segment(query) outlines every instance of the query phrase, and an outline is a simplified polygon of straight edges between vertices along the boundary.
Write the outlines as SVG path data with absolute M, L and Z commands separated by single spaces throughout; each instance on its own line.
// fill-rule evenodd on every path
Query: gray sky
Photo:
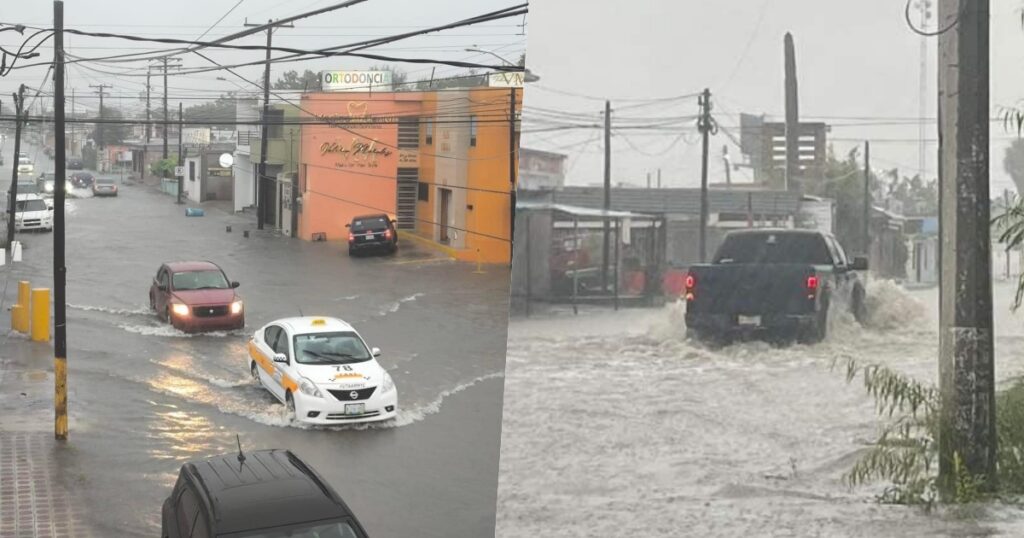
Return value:
M 515 1 L 489 0 L 460 1 L 370 0 L 361 4 L 297 22 L 294 29 L 282 29 L 274 33 L 274 44 L 289 47 L 315 49 L 399 33 L 450 22 L 515 5 Z M 65 23 L 68 28 L 194 40 L 237 4 L 239 0 L 66 0 Z M 395 56 L 438 58 L 496 64 L 500 61 L 490 56 L 463 50 L 474 45 L 515 61 L 526 46 L 522 16 L 408 40 L 374 49 L 377 53 Z M 136 63 L 117 66 L 90 64 L 70 65 L 67 69 L 69 99 L 74 88 L 77 106 L 96 109 L 98 99 L 88 85 L 112 84 L 113 106 L 144 107 L 138 96 L 145 93 L 145 77 L 111 76 L 87 68 L 119 72 L 146 64 Z M 239 31 L 246 20 L 264 22 L 335 4 L 342 0 L 243 0 L 229 15 L 206 35 L 207 40 Z M 256 88 L 228 73 L 214 72 L 171 78 L 168 85 L 172 109 L 179 99 L 187 105 L 223 92 Z M 82 57 L 95 57 L 165 48 L 174 46 L 67 35 L 67 53 Z M 0 17 L 1 22 L 52 27 L 52 2 L 45 0 L 5 1 Z M 272 70 L 272 81 L 283 71 L 364 69 L 375 62 L 356 58 L 338 58 L 277 65 Z M 0 96 L 5 112 L 11 110 L 11 95 L 20 83 L 37 88 L 46 72 L 45 66 L 14 71 L 0 81 Z M 262 60 L 263 51 L 220 51 L 203 52 L 222 64 Z M 393 64 L 414 79 L 430 77 L 431 66 L 416 64 Z M 238 68 L 240 75 L 262 83 L 262 66 Z M 212 65 L 194 54 L 183 62 L 186 68 Z M 21 42 L 12 31 L 0 35 L 0 43 L 8 47 Z M 265 45 L 265 33 L 234 42 L 238 44 Z M 436 77 L 464 73 L 460 68 L 436 66 Z M 163 81 L 153 78 L 153 98 L 159 98 Z M 37 61 L 52 59 L 52 49 L 47 43 Z M 217 81 L 218 75 L 232 81 Z M 144 67 L 134 73 L 145 73 Z
M 783 114 L 783 35 L 790 30 L 795 38 L 801 118 L 918 118 L 920 38 L 905 26 L 902 0 L 827 1 L 817 0 L 652 0 L 643 2 L 604 0 L 599 4 L 586 0 L 536 0 L 530 5 L 528 64 L 542 79 L 526 91 L 527 119 L 530 107 L 595 113 L 604 109 L 602 100 L 566 96 L 551 89 L 613 100 L 613 116 L 680 116 L 697 114 L 697 98 L 688 98 L 661 106 L 615 110 L 636 103 L 626 100 L 677 96 L 711 89 L 718 121 L 738 135 L 738 112 L 763 113 L 780 120 Z M 663 168 L 663 183 L 674 186 L 699 186 L 700 174 L 700 147 L 694 127 L 681 140 L 676 133 L 647 136 L 628 130 L 613 138 L 613 181 L 645 182 L 645 172 Z M 1024 30 L 1021 26 L 1021 0 L 992 0 L 992 106 L 1011 105 L 1024 98 Z M 906 176 L 918 172 L 918 125 L 838 125 L 875 122 L 879 120 L 828 119 L 835 124 L 829 136 L 840 155 L 867 137 L 871 139 L 874 168 L 899 167 Z M 526 133 L 523 145 L 569 153 L 569 183 L 586 184 L 603 181 L 602 141 L 585 142 L 600 134 L 599 130 Z M 1008 134 L 996 123 L 992 130 L 992 193 L 1013 186 L 1001 165 Z M 735 162 L 740 151 L 721 133 L 711 139 L 710 181 L 725 181 L 721 149 L 726 144 Z M 935 140 L 935 38 L 928 39 L 928 138 Z M 926 176 L 935 176 L 935 143 L 928 144 Z M 750 181 L 750 171 L 733 172 L 733 181 Z M 882 140 L 913 139 L 901 142 Z

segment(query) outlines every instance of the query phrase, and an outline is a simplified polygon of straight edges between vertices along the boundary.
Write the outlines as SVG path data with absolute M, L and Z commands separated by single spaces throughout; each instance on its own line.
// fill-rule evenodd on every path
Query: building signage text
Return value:
M 322 91 L 361 91 L 368 92 L 375 89 L 379 90 L 390 91 L 392 83 L 392 73 L 388 71 L 326 71 L 321 73 Z
M 373 116 L 368 114 L 368 107 L 366 102 L 351 101 L 346 103 L 346 113 L 316 115 L 318 119 L 335 128 L 344 128 L 348 126 L 358 126 L 362 128 L 380 128 L 385 125 L 394 124 L 398 123 L 398 115 L 387 115 Z
M 334 164 L 337 168 L 356 167 L 374 168 L 378 166 L 377 156 L 387 157 L 393 154 L 392 150 L 386 147 L 378 146 L 375 140 L 367 140 L 356 137 L 352 139 L 351 143 L 347 144 L 336 142 L 324 142 L 320 147 L 321 155 L 334 155 L 342 159 Z

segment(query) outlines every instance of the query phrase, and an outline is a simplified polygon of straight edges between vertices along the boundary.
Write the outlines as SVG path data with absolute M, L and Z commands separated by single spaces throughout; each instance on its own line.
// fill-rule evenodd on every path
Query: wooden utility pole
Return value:
M 100 84 L 98 85 L 90 85 L 91 88 L 96 88 L 100 99 L 99 114 L 100 123 L 97 126 L 98 136 L 97 145 L 98 149 L 103 149 L 105 146 L 105 126 L 102 120 L 104 119 L 104 92 L 105 88 L 111 88 L 112 86 L 104 84 Z
M 181 102 L 179 102 L 178 143 L 178 167 L 184 167 L 183 139 L 183 106 Z M 177 197 L 176 204 L 182 204 L 182 194 L 184 183 L 184 173 L 177 177 Z
M 711 93 L 709 89 L 705 89 L 698 100 L 701 110 L 698 122 L 698 129 L 702 134 L 702 158 L 700 204 L 699 247 L 699 261 L 703 264 L 706 260 L 706 238 L 709 215 L 708 200 L 708 170 L 709 148 L 709 137 L 714 128 L 710 114 L 711 108 Z
M 870 143 L 865 140 L 864 185 L 862 235 L 862 242 L 863 252 L 865 256 L 870 256 L 870 226 L 872 199 L 870 187 L 871 176 L 870 159 Z
M 54 318 L 55 428 L 55 439 L 64 441 L 68 436 L 67 389 L 66 298 L 65 236 L 65 178 L 66 170 L 65 139 L 65 95 L 63 33 L 64 29 L 63 12 L 63 1 L 58 0 L 54 1 L 54 95 L 55 117 L 55 166 L 53 251 L 54 307 Z
M 799 123 L 795 49 L 792 34 L 787 32 L 784 39 L 785 69 L 785 134 L 786 162 L 784 184 L 785 190 L 800 191 L 798 177 L 800 173 L 799 160 Z
M 273 20 L 268 20 L 266 30 L 267 35 L 266 48 L 266 59 L 263 82 L 264 102 L 261 123 L 260 161 L 258 169 L 257 189 L 255 194 L 257 209 L 257 228 L 262 231 L 266 217 L 266 202 L 263 195 L 265 182 L 268 180 L 266 168 L 266 163 L 268 151 L 268 127 L 271 54 L 273 29 L 277 27 L 295 28 L 290 24 L 275 24 Z M 254 27 L 265 26 L 261 24 L 251 24 L 246 21 L 245 26 Z
M 510 257 L 509 262 L 509 266 L 511 266 L 514 250 L 513 246 L 514 238 L 516 199 L 516 186 L 517 158 L 518 147 L 516 143 L 516 88 L 511 86 L 510 91 L 509 132 L 509 170 L 510 192 L 510 225 L 509 248 Z
M 940 404 L 939 453 L 939 490 L 944 499 L 955 496 L 958 475 L 983 478 L 983 491 L 995 488 L 996 454 L 995 406 L 989 180 L 989 130 L 990 126 L 989 69 L 990 0 L 939 0 L 937 28 L 951 27 L 939 35 L 938 83 L 939 118 L 941 270 L 939 372 Z
M 611 135 L 611 123 L 610 116 L 611 110 L 610 101 L 606 101 L 604 117 L 604 194 L 603 207 L 605 211 L 611 210 L 611 149 L 610 145 Z M 601 274 L 602 292 L 607 291 L 608 277 L 608 269 L 610 254 L 610 224 L 606 216 L 603 220 L 603 237 L 602 260 Z
M 14 152 L 12 160 L 12 175 L 9 198 L 7 240 L 6 245 L 8 250 L 13 254 L 13 245 L 15 230 L 17 191 L 19 159 L 21 144 L 21 139 L 22 127 L 24 122 L 23 115 L 25 84 L 20 84 L 18 93 L 13 95 L 16 113 Z

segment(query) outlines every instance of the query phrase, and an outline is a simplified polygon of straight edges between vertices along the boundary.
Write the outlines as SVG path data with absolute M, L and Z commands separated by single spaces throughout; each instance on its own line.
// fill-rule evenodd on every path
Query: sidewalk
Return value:
M 16 334 L 7 336 L 6 329 L 0 337 L 3 351 L 0 357 L 0 538 L 43 537 L 88 537 L 99 536 L 91 531 L 86 521 L 86 513 L 69 486 L 69 477 L 62 473 L 62 460 L 73 447 L 57 441 L 53 437 L 53 399 L 52 346 L 31 342 Z M 9 316 L 2 316 L 2 322 L 9 326 Z

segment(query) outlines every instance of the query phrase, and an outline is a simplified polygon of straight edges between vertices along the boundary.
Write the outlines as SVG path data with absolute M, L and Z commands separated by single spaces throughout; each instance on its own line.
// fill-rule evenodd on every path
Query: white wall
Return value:
M 253 172 L 253 165 L 249 155 L 235 154 L 236 160 L 233 166 L 234 172 L 234 184 L 233 197 L 234 211 L 238 212 L 243 210 L 243 208 L 252 206 L 255 202 L 253 188 L 254 177 Z

